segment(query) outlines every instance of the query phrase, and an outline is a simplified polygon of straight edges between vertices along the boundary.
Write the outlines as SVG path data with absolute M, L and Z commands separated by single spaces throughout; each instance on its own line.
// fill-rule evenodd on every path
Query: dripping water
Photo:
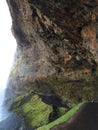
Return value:
M 9 115 L 10 114 L 7 110 L 3 105 L 4 98 L 6 86 L 7 86 L 7 81 L 10 71 L 13 61 L 14 57 L 14 55 L 16 48 L 16 42 L 13 36 L 12 37 L 11 29 L 11 25 L 12 23 L 8 7 L 6 1 L 7 0 L 0 0 L 0 17 L 1 15 L 0 22 L 0 121 L 1 121 L 7 118 Z

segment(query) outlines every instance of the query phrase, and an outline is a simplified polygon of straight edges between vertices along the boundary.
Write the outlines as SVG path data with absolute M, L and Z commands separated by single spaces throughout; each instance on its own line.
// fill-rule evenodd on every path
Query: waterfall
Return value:
M 14 57 L 14 55 L 16 48 L 16 42 L 13 36 L 12 37 L 11 29 L 11 25 L 12 23 L 8 7 L 6 1 L 7 0 L 0 0 L 0 17 L 1 15 L 0 24 L 0 121 L 4 120 L 9 114 L 7 110 L 3 105 L 4 97 L 7 81 L 10 71 L 13 61 Z

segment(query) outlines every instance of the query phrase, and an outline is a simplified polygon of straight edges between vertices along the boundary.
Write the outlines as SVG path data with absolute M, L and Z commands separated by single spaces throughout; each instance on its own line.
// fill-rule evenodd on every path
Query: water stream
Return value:
M 10 114 L 7 109 L 3 104 L 4 98 L 4 94 L 5 90 L 3 89 L 1 89 L 0 92 L 0 122 L 6 119 L 9 115 Z
M 13 61 L 16 48 L 16 42 L 13 36 L 12 37 L 11 29 L 11 25 L 12 23 L 9 11 L 8 6 L 6 2 L 6 0 L 0 0 L 0 17 L 1 15 L 0 24 L 0 122 L 6 119 L 9 115 L 10 114 L 6 108 L 3 104 L 5 92 L 7 84 L 7 81 L 10 71 Z
M 6 4 L 6 0 L 0 0 L 0 17 L 1 15 L 0 24 L 0 130 L 28 130 L 30 129 L 26 128 L 23 117 L 20 116 L 15 113 L 11 112 L 9 112 L 4 104 L 5 93 L 7 85 L 7 82 L 11 68 L 13 64 L 14 57 L 16 50 L 16 41 L 13 36 L 11 32 L 12 21 L 11 18 L 7 3 Z

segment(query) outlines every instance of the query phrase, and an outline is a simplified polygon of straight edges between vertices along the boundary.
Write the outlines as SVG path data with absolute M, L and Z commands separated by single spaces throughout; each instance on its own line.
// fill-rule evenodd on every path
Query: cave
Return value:
M 12 19 L 12 31 L 17 43 L 17 48 L 14 60 L 14 64 L 10 72 L 7 85 L 5 97 L 5 103 L 8 110 L 15 113 L 16 115 L 20 115 L 23 120 L 21 128 L 23 130 L 29 130 L 33 129 L 40 130 L 81 130 L 98 130 L 98 126 L 96 122 L 98 121 L 98 117 L 96 115 L 98 112 L 97 107 L 98 109 L 98 72 L 98 35 L 97 37 L 98 31 L 98 0 L 77 0 L 58 0 L 6 0 L 9 8 Z M 85 122 L 84 124 L 82 113 L 89 118 L 85 118 Z M 78 121 L 78 117 L 81 117 L 80 122 Z M 93 110 L 91 116 L 88 114 Z M 87 115 L 83 112 L 86 111 Z M 72 112 L 72 115 L 68 114 Z M 93 120 L 89 120 L 90 117 Z M 68 115 L 68 118 L 65 116 Z M 86 122 L 88 122 L 86 126 Z

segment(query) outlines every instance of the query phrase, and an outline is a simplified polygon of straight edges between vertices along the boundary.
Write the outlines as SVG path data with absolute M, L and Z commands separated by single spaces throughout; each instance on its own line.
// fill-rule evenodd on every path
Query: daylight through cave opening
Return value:
M 0 88 L 4 87 L 3 88 L 6 86 L 7 79 L 10 71 L 10 69 L 12 65 L 13 60 L 16 48 L 16 42 L 11 32 L 11 25 L 12 23 L 10 14 L 6 1 L 4 0 L 5 1 L 0 1 L 0 6 L 1 4 L 0 11 L 0 16 L 2 16 L 1 20 L 0 21 L 0 37 L 1 35 L 0 40 Z

